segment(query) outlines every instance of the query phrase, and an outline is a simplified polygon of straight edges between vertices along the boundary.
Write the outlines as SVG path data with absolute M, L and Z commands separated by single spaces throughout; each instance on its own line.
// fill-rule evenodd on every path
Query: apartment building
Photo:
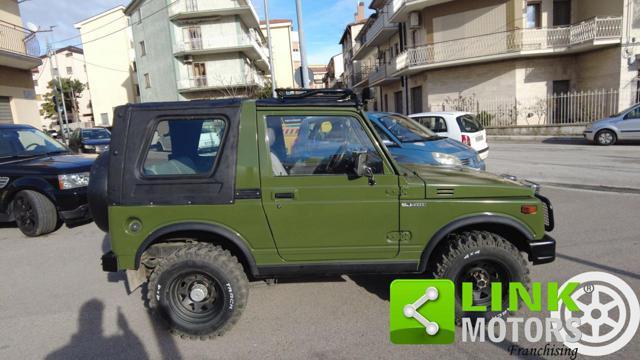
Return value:
M 41 65 L 39 44 L 34 32 L 23 27 L 18 2 L 14 0 L 0 0 L 0 123 L 20 123 L 29 124 L 39 128 L 41 127 L 37 101 L 31 73 L 31 69 Z
M 250 0 L 134 0 L 124 10 L 131 23 L 135 48 L 137 71 L 142 102 L 234 97 L 248 95 L 267 84 L 266 75 L 269 71 L 268 51 L 260 29 L 258 16 Z
M 537 108 L 523 109 L 519 104 L 534 104 L 536 99 L 547 99 L 555 95 L 615 90 L 615 98 L 599 111 L 603 114 L 636 101 L 638 69 L 634 44 L 640 34 L 637 1 L 628 0 L 374 0 L 369 5 L 376 13 L 369 18 L 357 40 L 359 49 L 353 59 L 369 64 L 374 59 L 366 81 L 361 79 L 360 87 L 368 86 L 381 110 L 411 113 L 429 110 L 441 110 L 453 104 L 470 103 L 475 111 L 488 108 L 490 103 L 505 102 L 494 106 L 494 111 L 511 112 L 512 124 L 552 123 L 562 112 L 576 118 L 576 112 L 566 107 L 585 108 L 582 104 L 568 105 L 566 98 L 545 103 L 538 101 L 538 106 L 544 108 L 544 115 L 532 116 Z
M 82 39 L 88 86 L 91 96 L 91 109 L 96 126 L 113 126 L 114 108 L 127 103 L 135 103 L 140 101 L 140 92 L 136 72 L 135 55 L 132 32 L 128 27 L 128 20 L 124 13 L 125 6 L 119 6 L 79 22 L 74 25 L 79 31 Z
M 86 70 L 83 49 L 73 46 L 69 46 L 56 50 L 50 61 L 46 55 L 41 56 L 42 65 L 32 69 L 32 75 L 39 109 L 41 109 L 43 104 L 45 95 L 53 91 L 49 86 L 52 79 L 57 79 L 57 77 L 80 81 L 85 87 L 82 93 L 78 94 L 77 107 L 73 107 L 67 110 L 68 119 L 69 123 L 81 123 L 78 125 L 93 126 L 93 120 L 91 96 Z M 57 126 L 58 122 L 57 116 L 53 118 L 47 118 L 41 110 L 40 115 L 41 123 L 43 127 L 49 129 Z
M 278 88 L 290 88 L 295 87 L 294 78 L 294 73 L 296 68 L 296 64 L 294 60 L 294 42 L 297 42 L 297 32 L 294 34 L 292 21 L 287 19 L 272 19 L 270 22 L 270 28 L 272 39 L 273 60 L 275 71 L 276 84 Z M 265 39 L 267 37 L 267 29 L 265 21 L 261 21 L 259 26 Z
M 342 54 L 337 54 L 331 58 L 327 66 L 327 71 L 323 79 L 325 89 L 326 88 L 340 88 L 344 87 L 342 76 L 344 71 L 344 60 Z
M 359 84 L 359 79 L 362 75 L 361 62 L 354 59 L 354 54 L 358 53 L 362 44 L 356 41 L 357 38 L 367 21 L 365 17 L 365 6 L 364 2 L 358 2 L 357 10 L 354 16 L 354 22 L 347 25 L 339 42 L 342 48 L 342 51 L 344 64 L 343 83 L 350 88 L 354 88 L 356 84 Z

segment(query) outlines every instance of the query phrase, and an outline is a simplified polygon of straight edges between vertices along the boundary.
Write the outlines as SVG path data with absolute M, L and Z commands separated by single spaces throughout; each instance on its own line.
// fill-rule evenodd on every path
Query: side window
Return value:
M 448 131 L 445 119 L 441 117 L 431 116 L 415 118 L 419 123 L 426 127 L 434 132 L 444 132 Z
M 640 119 L 640 107 L 637 107 L 625 115 L 624 119 Z
M 353 174 L 354 155 L 361 152 L 368 152 L 368 165 L 377 174 L 383 173 L 383 162 L 381 157 L 377 152 L 371 140 L 357 119 L 349 116 L 267 116 L 267 140 L 269 144 L 273 174 L 277 176 L 310 175 L 324 175 Z
M 223 119 L 189 120 L 177 119 L 173 120 L 165 120 L 158 122 L 149 146 L 143 165 L 143 174 L 147 176 L 205 175 L 211 172 L 223 140 L 226 127 L 226 123 Z

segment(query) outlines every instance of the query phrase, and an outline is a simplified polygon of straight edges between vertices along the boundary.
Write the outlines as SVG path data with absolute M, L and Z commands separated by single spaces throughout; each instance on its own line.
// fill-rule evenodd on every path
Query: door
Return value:
M 421 113 L 422 111 L 422 86 L 417 86 L 419 87 L 413 87 L 411 90 L 411 113 L 415 114 L 417 113 Z
M 8 97 L 0 96 L 0 124 L 5 123 L 12 124 L 13 122 L 10 98 Z
M 403 99 L 402 92 L 400 91 L 396 92 L 394 92 L 394 100 L 395 112 L 399 114 L 403 114 Z
M 571 24 L 571 0 L 554 0 L 553 5 L 553 26 L 566 26 Z
M 554 103 L 553 106 L 553 123 L 566 123 L 570 122 L 572 116 L 569 110 L 569 102 L 570 80 L 559 80 L 557 81 L 553 81 L 552 86 L 553 96 L 552 98 Z
M 357 112 L 319 112 L 301 111 L 294 116 L 276 112 L 259 114 L 260 128 L 260 138 L 267 139 L 260 152 L 263 206 L 280 256 L 288 261 L 324 261 L 339 260 L 362 261 L 374 259 L 394 258 L 398 252 L 399 211 L 398 178 L 377 144 L 372 143 L 372 134 Z M 375 184 L 370 184 L 368 177 L 356 177 L 351 170 L 354 152 L 365 152 L 369 155 L 367 164 L 374 174 Z
M 616 124 L 620 131 L 620 140 L 636 139 L 640 139 L 640 107 L 636 107 L 625 115 L 622 120 Z
M 206 87 L 207 85 L 207 81 L 206 64 L 204 63 L 193 63 L 192 66 L 192 77 L 194 80 L 194 85 L 197 87 Z
M 202 39 L 202 35 L 200 26 L 190 26 L 184 29 L 184 34 L 185 42 L 189 50 L 201 50 L 203 47 Z

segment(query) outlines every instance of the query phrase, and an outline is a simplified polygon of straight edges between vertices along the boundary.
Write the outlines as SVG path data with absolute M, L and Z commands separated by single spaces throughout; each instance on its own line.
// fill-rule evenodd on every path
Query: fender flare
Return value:
M 440 243 L 445 239 L 447 235 L 461 228 L 473 225 L 484 224 L 496 224 L 510 227 L 521 233 L 528 243 L 534 241 L 534 235 L 525 224 L 515 219 L 502 215 L 490 213 L 475 215 L 459 218 L 449 223 L 438 230 L 431 238 L 424 250 L 421 256 L 419 268 L 420 273 L 426 271 L 428 261 L 433 252 Z
M 245 240 L 241 238 L 240 234 L 220 225 L 198 222 L 182 222 L 175 224 L 168 225 L 154 231 L 141 243 L 136 252 L 135 259 L 135 269 L 139 268 L 141 256 L 146 249 L 152 245 L 163 236 L 174 232 L 185 231 L 196 231 L 207 232 L 224 238 L 231 243 L 240 251 L 242 256 L 246 260 L 248 268 L 252 275 L 257 275 L 258 273 L 256 262 Z
M 19 192 L 25 190 L 30 190 L 38 192 L 44 195 L 55 205 L 57 204 L 54 187 L 48 182 L 40 177 L 24 176 L 11 181 L 9 184 L 4 190 L 5 192 L 0 200 L 2 203 L 0 207 L 2 209 L 7 209 L 15 195 Z

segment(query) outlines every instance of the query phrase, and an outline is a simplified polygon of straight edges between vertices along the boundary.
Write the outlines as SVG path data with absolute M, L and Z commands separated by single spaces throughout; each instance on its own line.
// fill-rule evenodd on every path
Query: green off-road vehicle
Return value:
M 535 184 L 460 167 L 451 168 L 397 163 L 388 153 L 351 91 L 309 91 L 281 92 L 279 99 L 198 101 L 131 105 L 117 107 L 110 150 L 99 157 L 91 173 L 90 204 L 97 226 L 109 233 L 112 250 L 102 257 L 103 270 L 111 272 L 126 270 L 131 290 L 147 280 L 149 306 L 175 333 L 186 337 L 203 338 L 221 335 L 237 322 L 248 301 L 248 280 L 310 275 L 370 273 L 413 274 L 452 279 L 459 287 L 462 282 L 473 282 L 475 304 L 491 304 L 491 282 L 529 282 L 528 262 L 541 265 L 555 259 L 555 241 L 544 233 L 553 229 L 553 216 L 550 202 L 540 194 Z M 458 317 L 464 315 L 458 305 Z

